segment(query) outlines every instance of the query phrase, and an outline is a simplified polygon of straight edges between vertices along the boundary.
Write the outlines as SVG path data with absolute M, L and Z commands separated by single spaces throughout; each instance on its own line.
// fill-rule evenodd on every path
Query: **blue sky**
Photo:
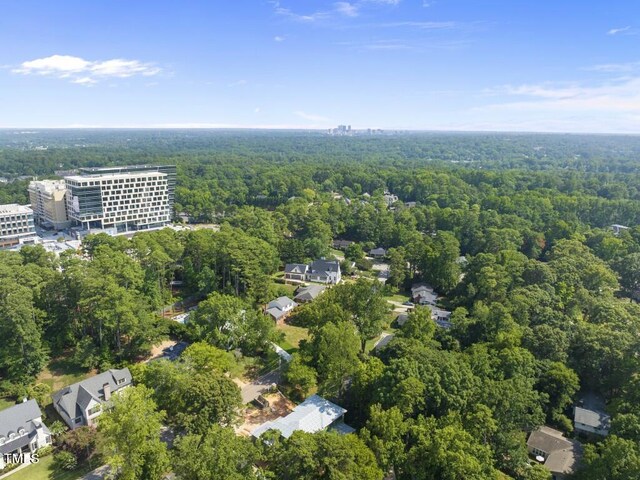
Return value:
M 350 123 L 354 128 L 546 131 L 640 133 L 640 2 L 633 0 L 359 0 L 344 1 L 268 0 L 135 0 L 3 0 L 0 11 L 0 127 L 57 127 L 80 126 L 129 127 L 228 127 L 325 128 Z

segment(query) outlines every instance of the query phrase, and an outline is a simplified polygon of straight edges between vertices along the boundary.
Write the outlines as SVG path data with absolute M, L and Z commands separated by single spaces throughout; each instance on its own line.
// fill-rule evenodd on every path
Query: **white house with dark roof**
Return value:
M 340 262 L 336 260 L 317 259 L 308 265 L 304 264 L 286 264 L 284 274 L 285 281 L 290 280 L 300 282 L 312 282 L 328 284 L 338 284 L 341 280 L 341 275 Z
M 265 312 L 271 316 L 277 322 L 283 319 L 297 306 L 296 302 L 285 296 L 282 296 L 268 303 L 266 307 Z
M 309 266 L 305 264 L 298 264 L 294 263 L 285 265 L 284 276 L 285 280 L 291 280 L 305 282 Z
M 288 415 L 275 420 L 266 422 L 255 429 L 252 433 L 253 437 L 258 438 L 264 433 L 270 430 L 278 430 L 284 438 L 288 438 L 292 435 L 294 431 L 300 430 L 308 433 L 315 433 L 329 428 L 333 428 L 341 433 L 352 433 L 354 429 L 343 423 L 343 417 L 346 412 L 345 409 L 317 395 L 313 395 L 300 404 Z
M 411 290 L 413 302 L 420 305 L 428 305 L 435 306 L 438 298 L 438 295 L 431 286 L 423 284 L 418 284 L 413 286 Z
M 10 455 L 16 453 L 32 453 L 52 443 L 51 434 L 49 430 L 42 420 L 42 414 L 36 401 L 32 399 L 5 409 L 0 412 L 0 469 L 5 467 L 4 455 Z
M 59 390 L 52 395 L 54 408 L 72 430 L 81 426 L 95 426 L 97 422 L 97 417 L 102 414 L 104 404 L 110 401 L 112 395 L 132 384 L 131 374 L 128 368 L 118 370 L 112 369 Z
M 336 260 L 330 260 L 320 259 L 310 263 L 307 275 L 307 281 L 328 284 L 338 284 L 341 280 L 341 275 L 340 262 Z

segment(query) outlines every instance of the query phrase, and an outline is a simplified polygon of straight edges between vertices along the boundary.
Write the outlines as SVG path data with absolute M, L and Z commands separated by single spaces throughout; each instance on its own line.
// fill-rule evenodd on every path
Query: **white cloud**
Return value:
M 396 22 L 382 23 L 376 25 L 376 26 L 386 28 L 391 28 L 412 27 L 420 29 L 431 30 L 446 30 L 455 28 L 460 25 L 456 22 L 451 21 L 437 22 L 405 21 Z
M 138 75 L 143 76 L 152 76 L 160 73 L 161 69 L 150 63 L 144 63 L 137 60 L 114 59 L 103 61 L 91 61 L 78 57 L 66 55 L 53 55 L 48 57 L 23 62 L 19 67 L 13 69 L 12 73 L 27 75 L 37 75 L 61 78 L 70 78 L 72 83 L 84 85 L 94 84 L 104 78 L 124 78 Z
M 80 77 L 72 80 L 72 83 L 89 86 L 94 84 L 98 82 L 90 77 Z
M 261 112 L 261 108 L 260 107 L 256 107 L 254 110 L 254 113 L 259 113 Z
M 632 29 L 632 27 L 630 26 L 624 26 L 626 27 L 618 28 L 614 28 L 610 29 L 607 33 L 607 35 L 617 35 L 621 34 L 626 35 L 634 35 L 638 33 L 636 30 Z
M 620 79 L 613 79 L 598 85 L 587 86 L 579 84 L 550 84 L 507 86 L 492 90 L 496 94 L 524 97 L 523 100 L 498 103 L 481 107 L 481 110 L 487 110 L 516 111 L 520 112 L 529 111 L 582 114 L 586 113 L 599 114 L 610 114 L 623 113 L 640 114 L 640 77 L 628 77 Z
M 309 121 L 320 122 L 329 122 L 332 121 L 328 118 L 320 115 L 314 114 L 310 114 L 303 111 L 295 111 L 294 114 L 299 117 Z
M 275 42 L 282 42 L 287 38 L 284 36 L 275 36 L 274 39 Z
M 606 64 L 601 64 L 592 66 L 585 69 L 585 70 L 592 71 L 607 73 L 627 73 L 636 71 L 640 70 L 640 60 L 635 62 L 618 63 Z
M 335 11 L 345 16 L 350 17 L 356 17 L 359 13 L 357 5 L 347 2 L 341 2 L 343 1 L 334 3 Z
M 244 79 L 240 79 L 227 85 L 230 87 L 234 87 L 247 85 L 248 83 L 248 81 Z

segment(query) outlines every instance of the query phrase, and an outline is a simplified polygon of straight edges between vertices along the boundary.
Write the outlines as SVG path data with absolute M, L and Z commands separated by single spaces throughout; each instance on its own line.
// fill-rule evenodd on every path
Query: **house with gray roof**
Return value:
M 610 428 L 610 416 L 599 410 L 580 407 L 576 406 L 574 410 L 574 425 L 576 432 L 586 434 L 593 434 L 603 436 L 607 436 Z
M 381 247 L 377 247 L 369 251 L 369 255 L 374 258 L 381 258 L 385 257 L 387 253 L 386 249 L 385 249 Z
M 298 264 L 294 263 L 285 265 L 284 276 L 285 280 L 305 281 L 309 266 L 305 264 Z
M 109 402 L 113 394 L 131 385 L 132 381 L 131 373 L 127 367 L 123 369 L 112 369 L 66 387 L 52 394 L 54 408 L 60 415 L 70 428 L 74 429 L 80 426 L 96 426 L 98 416 L 102 414 L 103 406 Z
M 296 294 L 294 300 L 299 303 L 306 303 L 310 302 L 314 300 L 321 294 L 326 290 L 326 287 L 321 285 L 310 285 L 308 286 L 300 287 L 296 290 Z
M 338 284 L 341 280 L 341 270 L 339 261 L 335 260 L 318 259 L 311 263 L 307 275 L 307 281 L 328 284 Z
M 297 305 L 297 303 L 286 296 L 282 296 L 268 303 L 264 312 L 268 314 L 277 322 L 283 320 Z
M 438 295 L 431 286 L 423 284 L 418 284 L 413 286 L 411 290 L 412 294 L 412 299 L 414 303 L 421 305 L 430 305 L 435 306 L 438 298 Z
M 341 433 L 350 433 L 356 430 L 343 423 L 343 417 L 346 412 L 345 409 L 317 395 L 313 395 L 300 404 L 287 416 L 263 423 L 252 432 L 253 437 L 258 438 L 264 433 L 270 430 L 278 430 L 284 438 L 288 438 L 292 435 L 294 431 L 300 430 L 309 433 L 315 433 L 330 428 L 334 428 Z
M 542 426 L 531 433 L 527 441 L 528 452 L 533 456 L 551 472 L 553 480 L 562 480 L 574 473 L 576 470 L 582 454 L 582 448 L 580 443 L 566 438 L 558 431 L 546 426 Z
M 32 399 L 0 411 L 0 469 L 5 468 L 5 455 L 9 455 L 18 453 L 31 453 L 35 452 L 39 449 L 51 444 L 51 434 L 49 430 L 42 420 L 42 413 L 36 401 Z
M 308 265 L 304 264 L 286 264 L 284 274 L 285 281 L 290 280 L 298 282 L 314 282 L 328 284 L 338 284 L 341 280 L 341 273 L 339 260 L 332 260 L 318 259 Z

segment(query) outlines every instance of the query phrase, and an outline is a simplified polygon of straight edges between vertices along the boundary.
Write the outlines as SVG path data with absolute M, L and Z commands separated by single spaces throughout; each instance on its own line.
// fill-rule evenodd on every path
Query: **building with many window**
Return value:
M 93 167 L 85 167 L 79 169 L 80 174 L 85 175 L 114 174 L 130 173 L 149 172 L 158 172 L 166 174 L 167 184 L 167 190 L 170 209 L 173 209 L 176 180 L 176 165 L 134 165 L 132 166 Z
M 8 204 L 6 205 L 0 205 L 0 248 L 5 248 L 15 246 L 21 244 L 28 244 L 35 243 L 36 234 L 35 232 L 33 211 L 30 207 L 13 204 Z
M 87 229 L 97 228 L 101 229 L 114 228 L 119 233 L 157 228 L 167 225 L 171 221 L 172 201 L 172 192 L 168 186 L 171 179 L 169 174 L 159 171 L 162 167 L 119 167 L 84 170 L 85 174 L 65 177 L 67 192 L 67 210 L 69 219 Z
M 61 230 L 70 226 L 70 222 L 67 215 L 66 196 L 67 188 L 64 180 L 43 180 L 39 181 L 31 181 L 28 188 L 31 204 L 34 214 L 34 220 L 36 224 L 44 228 L 50 229 Z

